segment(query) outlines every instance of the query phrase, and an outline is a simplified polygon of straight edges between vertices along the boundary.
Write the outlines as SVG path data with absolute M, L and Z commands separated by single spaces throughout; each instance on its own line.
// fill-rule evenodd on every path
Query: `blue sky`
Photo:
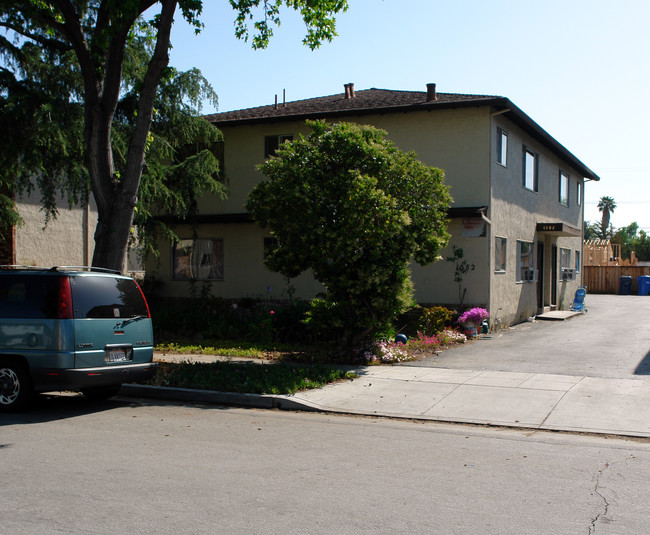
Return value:
M 539 2 L 466 0 L 451 3 L 437 0 L 350 0 L 350 9 L 337 18 L 338 37 L 313 52 L 301 44 L 305 27 L 297 15 L 285 9 L 281 22 L 267 50 L 257 51 L 234 37 L 234 13 L 226 0 L 205 0 L 202 19 L 206 27 L 198 37 L 178 16 L 172 34 L 171 64 L 180 69 L 199 68 L 219 95 L 219 112 L 270 104 L 286 90 L 287 101 L 343 93 L 343 83 L 354 82 L 356 90 L 374 88 L 424 91 L 427 82 L 437 83 L 437 91 L 507 96 L 602 178 L 600 182 L 588 182 L 585 188 L 585 219 L 592 221 L 601 219 L 596 204 L 602 195 L 613 197 L 618 205 L 611 219 L 616 228 L 635 222 L 650 233 L 650 136 L 648 128 L 650 121 L 650 32 L 650 3 L 646 0 L 550 0 Z M 216 111 L 205 107 L 204 113 Z

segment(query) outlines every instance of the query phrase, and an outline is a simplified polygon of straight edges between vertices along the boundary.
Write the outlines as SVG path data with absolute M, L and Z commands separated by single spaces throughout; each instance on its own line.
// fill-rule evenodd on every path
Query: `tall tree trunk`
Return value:
M 109 127 L 90 131 L 90 136 L 95 135 L 89 146 L 89 157 L 98 159 L 94 162 L 90 162 L 91 185 L 97 202 L 98 216 L 92 265 L 121 271 L 124 267 L 144 161 L 146 144 L 152 121 L 154 97 L 163 72 L 169 61 L 168 51 L 173 17 L 177 4 L 177 0 L 163 0 L 155 50 L 149 63 L 139 98 L 137 119 L 129 147 L 125 167 L 119 179 L 114 176 L 110 139 L 110 126 L 115 107 L 112 102 L 100 104 L 100 117 L 92 119 Z M 119 95 L 115 94 L 115 106 Z

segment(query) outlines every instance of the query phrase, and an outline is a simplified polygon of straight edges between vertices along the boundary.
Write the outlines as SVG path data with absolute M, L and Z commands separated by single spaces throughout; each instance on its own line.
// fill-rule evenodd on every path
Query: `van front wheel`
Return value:
M 7 363 L 4 362 L 0 363 L 0 412 L 10 412 L 20 410 L 29 404 L 33 397 L 33 389 L 29 375 L 21 365 L 10 361 Z

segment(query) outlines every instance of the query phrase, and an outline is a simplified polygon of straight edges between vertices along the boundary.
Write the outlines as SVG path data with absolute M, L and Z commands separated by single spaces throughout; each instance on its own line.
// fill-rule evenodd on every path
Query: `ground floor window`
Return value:
M 560 276 L 561 280 L 570 280 L 573 278 L 572 274 L 573 272 L 571 264 L 571 250 L 564 248 L 560 248 Z
M 580 251 L 575 251 L 575 269 L 576 273 L 579 273 L 581 268 L 581 262 Z
M 518 241 L 517 244 L 517 261 L 518 265 L 517 282 L 531 282 L 535 280 L 534 258 L 533 251 L 534 251 L 532 242 Z
M 506 272 L 506 248 L 507 242 L 506 238 L 500 237 L 495 237 L 495 268 L 494 268 L 496 272 Z
M 224 253 L 223 238 L 212 239 L 181 240 L 174 243 L 172 251 L 172 280 L 224 280 Z

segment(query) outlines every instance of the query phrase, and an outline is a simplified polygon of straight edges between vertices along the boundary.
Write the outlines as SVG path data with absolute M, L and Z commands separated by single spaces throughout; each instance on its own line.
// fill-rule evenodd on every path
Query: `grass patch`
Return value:
M 305 366 L 280 362 L 265 364 L 251 364 L 228 362 L 200 363 L 174 363 L 160 362 L 158 374 L 144 384 L 150 385 L 243 393 L 285 395 L 308 389 L 319 388 L 333 382 L 357 377 L 355 373 L 345 371 L 335 367 L 323 365 Z
M 175 341 L 163 341 L 155 344 L 154 351 L 161 353 L 178 354 L 217 355 L 227 357 L 240 357 L 254 359 L 264 359 L 276 361 L 284 361 L 313 364 L 342 363 L 349 364 L 354 363 L 349 355 L 343 355 L 331 346 L 323 344 L 313 344 L 309 346 L 293 344 L 271 343 L 260 343 L 244 341 L 214 340 L 207 339 L 201 341 L 180 339 Z
M 218 343 L 214 342 L 210 342 L 203 344 L 199 344 L 191 342 L 177 342 L 159 343 L 155 345 L 155 351 L 161 353 L 184 354 L 194 354 L 217 355 L 229 357 L 266 358 L 271 351 L 270 349 L 258 344 L 249 344 L 238 342 L 219 341 Z

